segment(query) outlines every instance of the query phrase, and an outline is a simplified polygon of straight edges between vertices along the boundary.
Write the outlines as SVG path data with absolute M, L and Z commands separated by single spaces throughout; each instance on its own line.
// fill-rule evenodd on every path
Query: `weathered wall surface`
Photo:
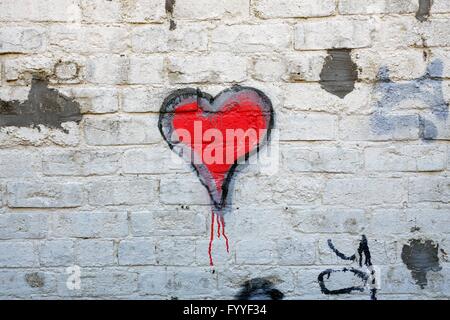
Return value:
M 295 299 L 385 299 L 450 298 L 450 267 L 447 254 L 450 250 L 450 122 L 448 114 L 450 95 L 450 1 L 444 0 L 175 0 L 0 0 L 0 298 L 140 298 L 147 299 L 260 297 Z M 227 254 L 223 239 L 214 239 L 214 267 L 209 266 L 208 251 L 211 213 L 210 198 L 188 163 L 177 162 L 157 128 L 161 104 L 173 90 L 192 87 L 214 95 L 236 84 L 258 88 L 270 98 L 275 113 L 273 144 L 279 146 L 279 155 L 270 171 L 256 165 L 243 168 L 234 176 L 231 210 L 224 215 L 231 253 Z M 369 278 L 374 271 L 376 284 L 357 291 Z

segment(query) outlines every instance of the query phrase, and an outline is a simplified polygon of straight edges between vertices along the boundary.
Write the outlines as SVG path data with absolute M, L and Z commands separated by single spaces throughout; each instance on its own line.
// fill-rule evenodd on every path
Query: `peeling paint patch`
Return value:
M 36 273 L 30 273 L 25 275 L 25 279 L 28 285 L 33 288 L 40 288 L 44 286 L 45 284 L 45 279 L 39 273 L 35 272 Z
M 7 127 L 11 126 L 20 127 L 38 127 L 38 125 L 43 125 L 52 128 L 56 128 L 64 130 L 61 123 L 70 122 L 80 122 L 82 118 L 80 111 L 80 105 L 72 99 L 63 95 L 56 90 L 48 87 L 48 80 L 35 76 L 32 80 L 32 84 L 27 100 L 22 102 L 17 100 L 7 101 L 0 100 L 0 127 Z
M 284 294 L 280 291 L 274 287 L 274 283 L 270 280 L 266 278 L 255 278 L 245 282 L 242 286 L 241 290 L 236 297 L 236 299 L 241 300 L 281 300 L 284 298 Z
M 439 245 L 430 240 L 415 239 L 411 239 L 408 244 L 403 246 L 401 257 L 404 263 L 410 271 L 417 285 L 419 285 L 423 290 L 428 283 L 427 278 L 427 273 L 430 271 L 439 271 L 443 268 L 440 267 L 438 254 L 439 252 Z
M 430 15 L 431 8 L 433 4 L 433 0 L 419 0 L 419 8 L 417 12 L 415 18 L 421 22 L 427 21 Z
M 320 74 L 320 83 L 322 88 L 328 92 L 333 94 L 343 99 L 348 94 L 354 90 L 356 80 L 358 76 L 357 66 L 351 59 L 351 49 L 333 49 L 328 51 L 328 55 L 325 60 L 323 68 Z
M 170 27 L 169 28 L 171 31 L 176 29 L 176 23 L 173 18 L 174 9 L 176 0 L 166 0 L 165 5 L 165 9 L 167 14 L 169 18 Z

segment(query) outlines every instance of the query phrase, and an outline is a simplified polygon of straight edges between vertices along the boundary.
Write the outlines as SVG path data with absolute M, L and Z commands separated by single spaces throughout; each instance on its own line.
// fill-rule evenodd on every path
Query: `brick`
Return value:
M 191 55 L 187 56 L 172 56 L 168 57 L 167 71 L 170 82 L 179 84 L 190 83 L 205 83 L 240 82 L 246 80 L 247 76 L 247 62 L 245 58 L 240 57 L 224 53 L 216 53 L 206 56 Z
M 127 82 L 128 77 L 129 60 L 127 57 L 115 55 L 103 55 L 99 56 L 91 56 L 86 64 L 86 79 L 89 83 L 96 84 L 105 84 L 109 85 L 120 84 Z
M 118 252 L 118 257 L 119 265 L 154 265 L 156 262 L 155 248 L 156 244 L 154 240 L 144 239 L 131 239 L 127 240 L 120 241 Z
M 39 259 L 42 266 L 52 267 L 57 266 L 65 266 L 67 267 L 73 265 L 75 260 L 74 247 L 73 241 L 69 240 L 51 240 L 41 242 L 39 246 Z
M 381 236 L 388 236 L 400 234 L 410 231 L 412 227 L 406 217 L 404 210 L 394 209 L 378 209 L 371 212 L 370 217 L 370 223 L 368 224 L 367 233 L 374 235 Z
M 260 264 L 271 264 L 275 262 L 276 258 L 276 243 L 273 241 L 267 241 L 265 240 L 257 241 L 253 240 L 247 240 L 239 241 L 236 245 L 236 263 L 239 264 L 257 265 Z
M 46 36 L 45 30 L 39 27 L 14 27 L 2 26 L 2 29 L 0 31 L 0 43 L 2 44 L 0 47 L 0 53 L 32 53 L 41 52 L 45 50 L 47 41 Z
M 327 54 L 325 51 L 315 51 L 311 52 L 301 52 L 301 54 L 292 55 L 287 57 L 287 62 L 288 68 L 287 73 L 284 78 L 285 81 L 292 82 L 297 82 L 295 81 L 303 82 L 305 81 L 312 82 L 318 82 L 320 79 L 320 74 L 323 68 Z M 291 88 L 295 88 L 300 91 L 303 88 L 307 88 L 311 89 L 311 87 L 306 85 L 304 82 L 303 86 L 288 86 Z
M 63 0 L 56 2 L 49 0 L 41 0 L 35 1 L 31 0 L 18 0 L 13 3 L 8 1 L 3 1 L 0 5 L 0 21 L 24 21 L 47 22 L 65 22 L 76 21 L 80 16 L 80 9 L 78 6 L 78 0 Z
M 139 26 L 134 28 L 132 32 L 131 46 L 135 52 L 140 53 L 169 52 L 177 51 L 178 52 L 193 52 L 206 51 L 208 48 L 208 32 L 207 25 L 187 24 L 181 24 L 174 30 L 169 30 L 166 25 L 156 26 L 157 25 L 147 26 Z
M 88 22 L 117 22 L 122 20 L 122 3 L 114 1 L 92 0 L 81 0 L 81 6 L 83 21 Z
M 393 116 L 389 120 L 393 125 L 392 130 L 383 128 L 387 125 L 381 122 L 377 122 L 375 118 L 364 116 L 354 115 L 356 116 L 349 116 L 339 122 L 339 135 L 341 139 L 351 141 L 383 141 L 396 140 L 400 141 L 409 140 L 417 140 L 419 137 L 419 119 L 417 115 Z
M 130 149 L 124 152 L 123 157 L 123 172 L 131 174 L 150 174 L 167 173 L 173 171 L 176 165 L 172 163 L 173 159 L 177 159 L 178 156 L 165 147 L 161 149 L 161 146 L 150 146 L 144 149 Z
M 316 255 L 316 243 L 314 239 L 304 239 L 302 236 L 302 239 L 298 238 L 281 239 L 277 240 L 278 262 L 280 266 L 289 265 L 311 265 L 315 263 Z
M 0 256 L 0 267 L 34 267 L 38 265 L 38 257 L 33 242 L 20 242 L 6 241 L 2 241 L 0 244 L 0 252 L 2 253 Z
M 45 154 L 42 161 L 43 165 L 43 171 L 45 175 L 54 176 L 80 176 L 103 175 L 114 174 L 118 169 L 120 165 L 120 154 L 114 151 L 104 150 L 93 150 L 87 149 L 85 150 L 51 150 Z
M 392 50 L 399 48 L 406 48 L 412 46 L 419 46 L 422 41 L 419 33 L 417 32 L 418 28 L 418 22 L 416 18 L 412 16 L 396 16 L 398 17 L 386 16 L 376 20 L 376 27 L 372 34 L 373 38 L 373 47 L 379 48 L 380 47 Z
M 195 260 L 195 243 L 193 240 L 185 239 L 178 239 L 171 237 L 164 239 L 157 242 L 156 249 L 157 264 L 167 266 L 187 266 L 193 264 Z
M 202 214 L 192 211 L 159 210 L 155 211 L 149 212 L 132 212 L 130 216 L 131 222 L 131 231 L 133 236 L 138 237 L 143 237 L 155 235 L 160 236 L 187 236 L 202 235 L 206 234 L 206 219 Z
M 406 194 L 406 186 L 402 179 L 374 178 L 367 179 L 357 178 L 346 178 L 342 179 L 333 179 L 328 181 L 323 196 L 323 203 L 332 205 L 340 204 L 350 206 L 392 204 L 401 204 Z
M 47 214 L 41 213 L 26 213 L 17 212 L 11 213 L 0 214 L 0 239 L 38 239 L 46 237 L 47 233 L 48 225 L 48 219 Z
M 31 150 L 25 151 L 14 151 L 0 150 L 0 156 L 2 160 L 0 164 L 0 178 L 29 178 L 36 177 L 41 171 L 40 155 L 38 153 Z
M 339 2 L 339 14 L 379 14 L 384 13 L 401 14 L 414 13 L 418 10 L 419 6 L 418 2 L 413 0 L 396 0 L 392 1 L 382 0 L 373 0 L 369 1 L 361 0 L 344 0 Z
M 138 281 L 139 285 L 139 292 L 142 294 L 146 294 L 161 295 L 165 297 L 169 295 L 170 291 L 169 288 L 172 282 L 171 281 L 174 275 L 165 268 L 158 268 L 152 267 L 152 269 L 148 271 L 140 272 Z
M 121 93 L 121 105 L 124 112 L 136 113 L 141 112 L 158 112 L 161 108 L 161 103 L 164 99 L 164 98 L 170 94 L 170 91 L 165 88 L 157 88 L 154 87 L 150 88 L 124 88 Z
M 172 285 L 170 288 L 173 295 L 178 296 L 185 296 L 190 295 L 194 292 L 193 297 L 203 296 L 212 296 L 216 293 L 217 287 L 217 274 L 211 272 L 210 267 L 206 268 L 192 267 L 188 268 L 178 268 L 174 270 L 174 273 Z
M 409 183 L 408 191 L 409 195 L 409 200 L 411 203 L 424 202 L 439 202 L 448 203 L 450 200 L 450 179 L 445 177 L 422 176 L 422 177 L 410 178 Z
M 31 182 L 12 182 L 7 185 L 8 193 L 8 204 L 10 207 L 23 208 L 29 207 L 34 208 L 63 208 L 78 207 L 83 204 L 83 192 L 81 184 L 68 182 L 64 183 L 57 183 L 42 181 L 33 183 Z
M 365 228 L 369 225 L 368 217 L 363 210 L 357 209 L 338 209 L 334 208 L 330 209 L 316 210 L 296 208 L 291 210 L 296 214 L 292 216 L 292 227 L 293 229 L 302 233 L 310 233 L 314 234 L 319 233 L 323 234 L 324 233 L 333 234 L 346 233 L 358 235 L 364 232 Z
M 295 18 L 318 17 L 323 17 L 333 15 L 336 9 L 336 4 L 335 0 L 304 1 L 300 2 L 293 0 L 284 0 L 275 2 L 270 0 L 256 0 L 254 9 L 256 16 L 266 19 L 269 18 Z
M 437 146 L 428 146 L 412 145 L 410 146 L 379 148 L 367 148 L 365 151 L 365 166 L 367 170 L 374 171 L 407 171 L 411 172 L 432 171 L 440 171 L 445 170 L 446 164 L 446 157 L 445 148 Z
M 294 172 L 321 172 L 344 173 L 350 173 L 358 171 L 361 167 L 362 163 L 362 152 L 358 150 L 338 147 L 305 148 L 291 147 L 289 146 L 285 148 L 282 147 L 282 154 L 284 165 L 285 167 Z
M 449 3 L 445 0 L 434 0 L 431 9 L 431 13 L 445 13 L 450 11 L 450 3 Z
M 19 270 L 0 270 L 0 287 L 2 288 L 0 296 L 9 295 L 16 297 L 20 297 L 24 299 L 29 299 L 33 294 L 42 295 L 55 293 L 56 289 L 56 278 L 54 272 L 42 271 L 36 272 L 32 270 L 25 271 Z
M 446 47 L 450 46 L 450 36 L 448 32 L 448 28 L 449 18 L 444 18 L 442 19 L 432 19 L 429 24 L 427 24 L 423 30 L 422 37 L 424 37 L 426 46 L 429 47 Z
M 275 58 L 270 55 L 265 56 L 259 56 L 254 58 L 252 62 L 252 66 L 251 70 L 253 78 L 260 81 L 270 82 L 273 81 L 280 81 L 284 77 L 287 72 L 288 67 L 286 63 L 283 59 L 277 57 Z
M 73 88 L 69 94 L 81 105 L 81 113 L 91 113 L 95 114 L 112 113 L 117 112 L 119 107 L 119 98 L 118 93 L 115 89 L 92 88 Z
M 129 205 L 148 204 L 153 202 L 157 197 L 156 193 L 158 185 L 157 181 L 153 179 L 141 178 L 134 178 L 130 179 L 126 178 L 117 178 L 113 179 L 109 178 L 107 179 L 98 180 L 89 184 L 88 189 L 89 197 L 88 195 L 90 205 Z
M 76 249 L 77 263 L 81 266 L 102 266 L 113 265 L 115 261 L 114 250 L 114 245 L 113 241 L 108 240 L 86 239 L 77 242 Z
M 30 74 L 37 73 L 41 72 L 50 74 L 52 69 L 54 65 L 54 61 L 48 57 L 40 56 L 26 56 L 24 57 L 20 57 L 13 59 L 9 59 L 5 61 L 4 66 L 4 76 L 7 81 L 17 81 L 16 84 L 26 85 L 31 83 L 30 78 L 31 80 Z
M 411 226 L 419 232 L 423 234 L 445 234 L 450 232 L 450 231 L 447 227 L 449 222 L 450 217 L 447 209 L 442 209 L 425 208 L 421 209 L 410 209 L 406 210 L 406 214 L 407 220 Z
M 129 1 L 123 2 L 123 17 L 126 22 L 135 23 L 161 22 L 165 17 L 165 3 L 158 0 L 137 0 L 133 1 Z
M 242 25 L 220 26 L 213 30 L 211 37 L 212 41 L 211 46 L 213 50 L 219 51 L 250 52 L 262 52 L 267 51 L 271 52 L 278 51 L 283 51 L 290 47 L 290 39 L 291 27 L 286 24 L 260 24 L 258 25 Z
M 85 118 L 84 130 L 86 141 L 89 145 L 107 146 L 110 145 L 130 145 L 149 144 L 156 143 L 162 140 L 162 139 L 157 126 L 157 117 L 152 115 L 153 116 L 138 116 L 116 117 L 93 117 Z
M 242 19 L 248 18 L 249 14 L 249 0 L 231 0 L 224 2 L 215 2 L 203 0 L 184 0 L 176 3 L 174 13 L 174 19 L 190 19 L 200 20 L 209 19 L 220 19 L 220 20 L 233 18 Z
M 51 225 L 51 235 L 58 238 L 62 237 L 89 238 L 121 238 L 128 235 L 128 231 L 127 214 L 124 212 L 73 212 L 71 213 L 60 213 L 52 216 Z
M 194 178 L 183 177 L 183 179 L 178 178 L 174 179 L 168 178 L 162 178 L 160 185 L 160 201 L 165 204 L 189 204 L 187 205 L 201 204 L 205 205 L 210 204 L 209 197 L 205 188 L 198 179 Z
M 322 21 L 305 21 L 296 25 L 295 32 L 295 50 L 315 50 L 337 48 L 362 48 L 371 46 L 371 32 L 373 28 L 373 23 L 370 19 L 348 18 L 336 18 Z
M 134 56 L 129 58 L 129 71 L 127 81 L 130 84 L 157 84 L 163 82 L 163 75 L 164 61 L 162 57 L 138 57 Z
M 294 113 L 290 112 L 279 115 L 280 141 L 304 141 L 319 140 L 326 141 L 335 139 L 337 123 L 337 117 L 333 115 L 317 114 L 310 114 Z

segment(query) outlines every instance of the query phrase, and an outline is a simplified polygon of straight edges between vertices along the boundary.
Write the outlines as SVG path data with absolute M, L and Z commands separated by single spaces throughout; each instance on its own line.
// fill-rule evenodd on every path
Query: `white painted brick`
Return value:
M 71 91 L 69 96 L 73 97 L 81 106 L 81 113 L 93 113 L 97 114 L 108 113 L 113 113 L 118 111 L 119 103 L 119 99 L 117 91 L 113 89 L 93 88 L 73 88 Z
M 205 216 L 194 211 L 189 211 L 181 210 L 177 211 L 161 210 L 149 212 L 131 212 L 131 229 L 132 235 L 136 237 L 156 235 L 161 236 L 184 236 L 205 235 L 207 231 Z
M 168 238 L 158 241 L 156 245 L 156 250 L 157 264 L 167 266 L 173 265 L 180 266 L 187 266 L 193 264 L 195 260 L 195 243 L 193 240 L 185 239 L 179 239 L 172 237 L 168 237 Z M 205 259 L 207 259 L 207 253 L 205 250 Z
M 247 61 L 245 58 L 223 53 L 217 53 L 212 55 L 202 56 L 197 55 L 181 56 L 172 56 L 168 57 L 168 62 L 167 67 L 169 80 L 174 83 L 204 83 L 209 82 L 213 83 L 232 82 L 240 82 L 246 80 L 247 76 Z
M 0 178 L 27 178 L 36 177 L 41 171 L 40 156 L 38 153 L 31 150 L 27 151 L 9 151 L 2 149 L 0 152 L 0 157 L 2 160 L 0 164 Z
M 113 179 L 110 178 L 106 179 L 98 180 L 89 184 L 88 188 L 89 196 L 89 203 L 92 205 L 132 205 L 153 203 L 152 202 L 156 199 L 158 182 L 154 179 L 140 178 L 134 178 L 130 179 L 126 178 L 115 178 Z
M 108 240 L 87 239 L 78 241 L 76 245 L 77 259 L 77 264 L 81 266 L 98 266 L 113 265 L 115 261 L 114 250 L 114 245 L 113 241 Z
M 276 258 L 276 243 L 273 241 L 259 240 L 261 241 L 247 240 L 239 241 L 236 245 L 236 264 L 245 264 L 249 265 L 258 264 L 271 264 L 275 262 Z
M 198 20 L 211 19 L 218 19 L 220 20 L 233 18 L 244 19 L 249 16 L 249 0 L 238 0 L 218 1 L 196 0 L 185 0 L 183 1 L 179 1 L 175 4 L 174 15 L 174 19 L 194 19 Z
M 81 0 L 80 4 L 81 4 L 82 15 L 83 21 L 90 22 L 114 22 L 121 21 L 122 15 L 122 10 L 123 4 L 119 1 L 114 1 L 92 0 Z
M 47 235 L 48 223 L 48 218 L 46 214 L 42 213 L 33 213 L 35 212 L 27 213 L 16 212 L 10 213 L 0 214 L 0 239 L 34 239 L 43 238 Z
M 303 81 L 312 81 L 316 82 L 320 80 L 320 74 L 323 68 L 327 54 L 325 51 L 304 52 L 302 51 L 295 55 L 292 55 L 287 58 L 288 62 L 288 71 L 283 80 L 290 82 Z
M 446 155 L 444 147 L 434 146 L 429 146 L 414 145 L 398 147 L 393 146 L 382 148 L 367 148 L 365 151 L 365 166 L 367 170 L 374 171 L 409 171 L 413 172 L 428 171 L 441 171 L 445 169 L 446 165 Z
M 50 58 L 41 56 L 26 56 L 24 57 L 19 57 L 14 59 L 10 59 L 6 60 L 4 65 L 5 79 L 8 81 L 17 81 L 18 84 L 26 85 L 31 83 L 31 74 L 37 73 L 41 72 L 51 74 L 51 71 L 54 65 L 54 61 Z
M 126 22 L 137 23 L 160 22 L 164 19 L 165 15 L 165 2 L 157 0 L 135 0 L 131 1 L 124 1 L 122 5 L 123 7 L 122 9 L 124 13 L 124 19 Z
M 130 84 L 155 84 L 162 83 L 164 78 L 163 73 L 164 61 L 162 57 L 138 57 L 134 56 L 129 58 L 129 71 L 127 81 Z
M 124 88 L 121 93 L 121 105 L 123 111 L 132 113 L 139 112 L 159 112 L 162 102 L 166 96 L 170 95 L 170 91 L 164 88 Z
M 22 242 L 2 241 L 0 244 L 0 252 L 2 253 L 0 256 L 0 267 L 34 267 L 38 265 L 38 258 L 33 242 Z
M 64 22 L 79 21 L 81 13 L 78 4 L 78 0 L 62 0 L 57 2 L 49 0 L 18 0 L 13 2 L 9 1 L 2 1 L 0 4 L 0 21 L 24 21 L 47 22 Z
M 450 140 L 450 118 L 447 118 L 447 119 L 443 121 L 437 120 L 438 121 L 433 121 L 433 126 L 435 127 L 436 135 L 435 140 Z M 427 126 L 432 124 L 426 123 L 424 128 L 425 132 L 428 131 Z M 433 130 L 434 132 L 434 127 Z
M 165 25 L 138 26 L 134 28 L 132 32 L 131 45 L 134 52 L 141 53 L 168 52 L 193 52 L 206 51 L 208 48 L 208 32 L 207 25 L 187 24 L 180 24 L 175 30 L 171 30 Z
M 417 115 L 413 115 L 409 116 L 399 117 L 393 122 L 395 125 L 393 130 L 383 131 L 382 127 L 378 129 L 376 124 L 372 123 L 371 118 L 367 116 L 349 116 L 342 119 L 339 124 L 339 135 L 341 139 L 352 141 L 376 141 L 399 140 L 399 141 L 406 140 L 417 140 L 419 137 L 419 119 Z M 380 124 L 381 127 L 384 124 Z
M 205 205 L 210 204 L 209 196 L 205 187 L 201 183 L 199 179 L 195 177 L 195 173 L 191 173 L 192 177 L 184 176 L 181 180 L 181 177 L 173 178 L 162 178 L 160 184 L 160 201 L 165 204 L 193 205 L 196 204 Z
M 401 204 L 406 194 L 406 185 L 402 179 L 374 178 L 369 179 L 359 178 L 345 178 L 343 179 L 332 179 L 327 182 L 323 197 L 324 204 L 334 205 L 339 204 L 349 206 L 361 206 L 387 204 Z
M 166 173 L 171 171 L 170 169 L 175 166 L 172 163 L 173 159 L 177 159 L 178 155 L 172 153 L 170 149 L 166 147 L 162 148 L 161 146 L 150 146 L 144 149 L 131 149 L 124 152 L 123 157 L 123 172 L 131 174 L 151 174 Z M 184 161 L 181 158 L 180 161 Z
M 393 209 L 378 209 L 370 213 L 370 222 L 368 226 L 367 232 L 373 235 L 384 236 L 388 235 L 389 236 L 399 234 L 406 233 L 411 230 L 411 226 L 407 219 L 405 214 L 403 210 Z
M 154 240 L 142 239 L 130 239 L 128 240 L 124 240 L 120 242 L 118 252 L 119 265 L 154 265 L 156 262 L 155 248 L 156 244 Z
M 139 292 L 143 294 L 150 294 L 167 296 L 170 291 L 168 288 L 170 286 L 172 278 L 172 273 L 167 271 L 167 268 L 153 268 L 148 271 L 140 272 L 138 281 L 139 285 Z
M 256 16 L 263 18 L 289 18 L 312 17 L 316 17 L 329 16 L 334 14 L 336 10 L 336 0 L 325 0 L 307 1 L 285 0 L 278 1 L 268 0 L 256 0 L 254 9 Z
M 78 125 L 74 122 L 62 123 L 62 128 L 66 131 L 45 127 L 41 125 L 36 128 L 28 128 L 24 127 L 18 128 L 16 127 L 0 128 L 0 146 L 6 147 L 19 146 L 17 145 L 26 146 L 59 145 L 60 146 L 75 146 L 79 144 L 80 137 Z
M 418 29 L 418 20 L 413 16 L 399 16 L 393 17 L 389 16 L 385 16 L 378 19 L 376 19 L 375 29 L 372 34 L 373 38 L 373 47 L 379 48 L 380 47 L 392 50 L 396 48 L 402 48 L 420 45 L 422 41 Z
M 436 77 L 450 78 L 450 64 L 446 61 L 449 61 L 450 57 L 450 49 L 444 48 L 433 48 L 431 52 L 431 58 L 434 59 L 438 59 L 443 62 L 443 70 L 431 70 L 431 76 Z M 447 95 L 443 94 L 446 96 L 449 96 Z
M 422 176 L 424 177 L 410 178 L 409 181 L 409 185 L 408 189 L 409 195 L 409 200 L 411 203 L 424 202 L 440 202 L 449 203 L 450 199 L 450 179 L 445 177 Z
M 46 35 L 45 30 L 39 27 L 14 27 L 2 26 L 0 33 L 0 53 L 29 53 L 42 52 L 46 47 Z
M 281 265 L 314 265 L 316 258 L 316 241 L 312 238 L 303 238 L 297 238 L 281 239 L 277 240 L 278 262 Z
M 285 167 L 294 172 L 322 172 L 345 173 L 350 173 L 358 171 L 361 167 L 362 152 L 357 150 L 339 147 L 337 148 L 302 148 L 287 146 L 285 149 L 283 145 L 282 150 L 283 161 Z
M 308 114 L 294 113 L 290 112 L 289 114 L 287 113 L 280 114 L 278 118 L 280 133 L 280 141 L 291 141 L 330 140 L 334 140 L 336 135 L 337 117 L 333 115 L 317 114 Z
M 434 0 L 431 9 L 431 13 L 445 13 L 450 11 L 450 4 L 448 1 L 444 0 Z
M 74 245 L 73 241 L 69 240 L 52 240 L 41 242 L 39 246 L 39 260 L 41 265 L 50 267 L 59 266 L 63 266 L 68 267 L 73 265 L 75 260 L 74 249 Z
M 45 154 L 43 158 L 43 171 L 45 175 L 54 176 L 79 176 L 102 175 L 114 174 L 118 169 L 120 165 L 120 154 L 116 152 L 107 150 L 87 150 L 53 150 Z
M 32 270 L 27 271 L 17 270 L 0 270 L 0 287 L 2 288 L 0 296 L 7 295 L 15 296 L 15 297 L 19 296 L 25 299 L 29 299 L 34 294 L 42 295 L 55 293 L 56 285 L 56 278 L 54 273 L 46 271 L 42 271 L 36 272 Z M 37 279 L 41 282 L 42 286 L 33 284 L 33 287 L 27 281 L 27 279 Z
M 128 58 L 116 55 L 105 55 L 101 56 L 91 56 L 87 62 L 86 69 L 86 80 L 91 83 L 96 84 L 107 84 L 111 85 L 125 83 L 128 78 L 128 74 L 129 60 Z
M 271 82 L 269 81 L 279 81 L 284 77 L 287 72 L 287 68 L 288 68 L 286 63 L 283 59 L 277 58 L 272 57 L 270 54 L 266 56 L 259 56 L 253 59 L 252 64 L 252 75 L 255 80 Z
M 127 214 L 124 212 L 110 212 L 106 213 L 102 212 L 84 212 L 62 213 L 61 212 L 52 216 L 51 225 L 51 235 L 54 237 L 96 238 L 109 238 L 124 237 L 128 235 L 128 231 Z
M 209 267 L 207 268 L 192 267 L 190 268 L 185 267 L 181 268 L 174 269 L 174 275 L 172 285 L 170 288 L 172 289 L 172 294 L 176 296 L 184 296 L 189 295 L 193 292 L 195 292 L 193 296 L 212 296 L 216 293 L 217 287 L 217 274 L 213 273 Z
M 399 14 L 414 13 L 418 10 L 419 6 L 418 1 L 410 0 L 373 0 L 369 1 L 365 0 L 340 0 L 339 3 L 339 14 L 373 14 L 388 13 Z
M 442 19 L 433 19 L 424 27 L 422 36 L 425 38 L 425 43 L 427 47 L 446 47 L 450 46 L 450 36 L 448 30 L 449 19 L 447 17 Z
M 349 18 L 335 18 L 322 21 L 305 21 L 296 25 L 295 32 L 295 49 L 300 50 L 312 50 L 338 48 L 361 48 L 371 46 L 371 32 L 373 28 L 373 21 L 369 19 Z
M 325 233 L 331 234 L 348 233 L 358 235 L 364 232 L 369 223 L 368 221 L 368 217 L 363 210 L 357 209 L 335 209 L 337 208 L 319 210 L 315 209 L 310 209 L 297 208 L 291 209 L 295 214 L 292 215 L 292 227 L 297 230 L 303 233 L 314 233 L 312 234 Z
M 233 25 L 229 26 L 221 25 L 212 31 L 211 40 L 212 41 L 211 46 L 212 50 L 221 51 L 244 52 L 253 52 L 270 51 L 268 52 L 284 51 L 290 47 L 290 41 L 291 27 L 287 24 L 260 24 L 258 25 Z
M 43 181 L 35 182 L 16 182 L 8 183 L 7 187 L 8 191 L 8 205 L 11 207 L 24 208 L 28 207 L 35 208 L 49 208 L 53 207 L 58 208 L 63 208 L 78 207 L 82 205 L 83 201 L 83 194 L 82 185 L 78 183 L 72 183 L 68 182 L 62 183 L 56 183 Z
M 449 233 L 450 231 L 448 227 L 450 221 L 450 216 L 447 209 L 438 209 L 426 208 L 424 209 L 410 209 L 406 210 L 406 214 L 407 220 L 414 229 L 423 234 L 440 234 Z
M 150 144 L 161 141 L 162 139 L 157 126 L 157 116 L 129 116 L 125 117 L 85 117 L 84 131 L 86 140 L 89 145 L 117 145 Z

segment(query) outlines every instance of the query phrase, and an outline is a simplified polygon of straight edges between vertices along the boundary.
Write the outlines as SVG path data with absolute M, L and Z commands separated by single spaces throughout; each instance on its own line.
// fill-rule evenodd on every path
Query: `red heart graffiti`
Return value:
M 198 90 L 192 89 L 185 89 L 174 91 L 164 102 L 161 109 L 159 124 L 160 131 L 170 148 L 183 157 L 189 160 L 197 172 L 201 181 L 208 191 L 215 208 L 220 211 L 226 206 L 229 186 L 236 168 L 242 159 L 246 159 L 252 154 L 259 151 L 260 147 L 269 138 L 273 123 L 273 111 L 271 102 L 265 94 L 254 88 L 235 86 L 230 89 L 224 91 L 214 98 Z

